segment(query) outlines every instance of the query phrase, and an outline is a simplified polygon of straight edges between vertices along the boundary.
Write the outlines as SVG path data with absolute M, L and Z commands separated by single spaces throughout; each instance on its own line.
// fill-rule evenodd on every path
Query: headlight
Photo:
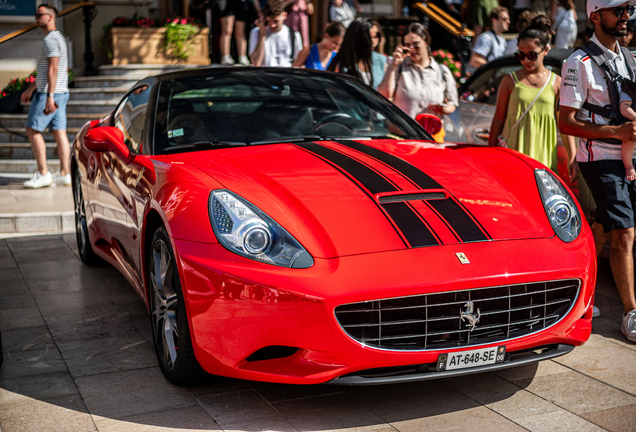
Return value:
M 283 228 L 271 218 L 250 203 L 229 191 L 225 190 L 217 190 L 210 193 L 209 206 L 210 219 L 215 233 L 221 244 L 231 251 L 248 258 L 275 265 L 293 268 L 310 268 L 314 263 L 313 259 L 307 251 Z
M 538 187 L 547 216 L 557 236 L 565 242 L 571 242 L 577 238 L 581 230 L 581 217 L 577 207 L 571 195 L 555 176 L 545 169 L 535 169 L 535 175 Z

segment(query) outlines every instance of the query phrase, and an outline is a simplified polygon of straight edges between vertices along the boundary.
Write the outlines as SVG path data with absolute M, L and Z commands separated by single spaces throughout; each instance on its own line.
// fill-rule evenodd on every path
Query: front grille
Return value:
M 568 313 L 577 298 L 580 287 L 580 280 L 555 281 L 504 286 L 377 300 L 337 306 L 334 313 L 340 325 L 351 338 L 365 345 L 390 350 L 433 350 L 491 343 L 516 338 L 540 331 L 557 323 Z M 471 332 L 468 317 L 462 319 L 460 313 L 469 311 L 470 301 L 473 306 L 472 317 L 480 316 Z

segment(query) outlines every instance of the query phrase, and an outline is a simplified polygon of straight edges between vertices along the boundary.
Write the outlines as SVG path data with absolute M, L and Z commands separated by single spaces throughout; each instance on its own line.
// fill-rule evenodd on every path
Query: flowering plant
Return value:
M 17 78 L 11 79 L 7 85 L 0 92 L 0 99 L 8 96 L 8 95 L 20 92 L 26 89 L 30 84 L 35 83 L 37 74 L 35 69 L 28 77 L 24 78 Z M 71 82 L 73 78 L 73 72 L 68 68 L 68 74 L 69 82 Z
M 193 48 L 188 43 L 199 31 L 200 24 L 195 21 L 193 17 L 187 18 L 172 17 L 166 20 L 165 26 L 166 30 L 162 46 L 165 53 L 166 57 L 171 57 L 177 60 L 185 61 L 189 56 L 193 54 Z
M 455 60 L 452 54 L 446 50 L 440 49 L 431 52 L 434 59 L 437 63 L 446 65 L 450 70 L 458 83 L 461 76 L 461 63 Z
M 115 27 L 126 27 L 143 28 L 158 27 L 159 25 L 155 20 L 141 16 L 131 19 L 124 17 L 118 17 L 114 18 L 112 22 L 104 26 L 103 30 L 107 32 L 110 28 Z

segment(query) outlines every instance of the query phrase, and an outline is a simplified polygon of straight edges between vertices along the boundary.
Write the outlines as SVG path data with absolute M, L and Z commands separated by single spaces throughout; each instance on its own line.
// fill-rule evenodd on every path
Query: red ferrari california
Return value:
M 326 383 L 354 385 L 415 381 L 512 367 L 559 356 L 584 343 L 590 335 L 596 259 L 592 234 L 568 188 L 554 173 L 534 160 L 512 150 L 434 142 L 424 129 L 372 89 L 348 77 L 327 72 L 266 68 L 221 68 L 184 71 L 147 78 L 134 85 L 110 116 L 84 125 L 73 143 L 72 166 L 78 248 L 82 259 L 88 265 L 104 260 L 119 269 L 148 306 L 157 359 L 166 378 L 177 385 L 198 382 L 206 373 L 251 380 L 300 384 Z

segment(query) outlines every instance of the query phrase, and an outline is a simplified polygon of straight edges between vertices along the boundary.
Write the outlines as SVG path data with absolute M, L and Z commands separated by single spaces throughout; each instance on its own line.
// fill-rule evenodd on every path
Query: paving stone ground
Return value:
M 607 260 L 600 260 L 596 302 L 603 316 L 595 320 L 591 341 L 566 356 L 532 365 L 491 373 L 428 382 L 367 387 L 295 386 L 222 379 L 196 387 L 184 388 L 171 385 L 163 378 L 152 350 L 148 314 L 142 302 L 120 274 L 110 267 L 87 268 L 78 260 L 74 234 L 0 239 L 0 324 L 5 362 L 0 368 L 0 432 L 29 431 L 289 431 L 408 432 L 457 430 L 462 431 L 636 431 L 636 345 L 628 343 L 620 333 L 621 308 Z

